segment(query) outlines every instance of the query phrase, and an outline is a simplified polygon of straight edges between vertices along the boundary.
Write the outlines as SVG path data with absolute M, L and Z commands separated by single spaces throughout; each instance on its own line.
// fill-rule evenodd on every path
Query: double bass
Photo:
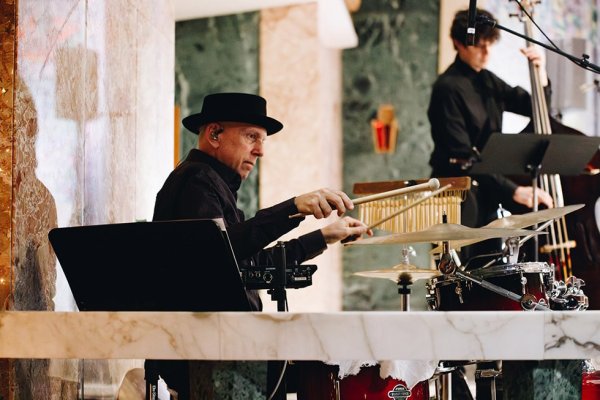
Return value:
M 548 258 L 548 262 L 555 264 L 558 277 L 565 280 L 571 276 L 576 276 L 586 282 L 584 289 L 589 299 L 590 309 L 600 309 L 600 227 L 595 214 L 596 204 L 600 197 L 600 155 L 598 151 L 580 176 L 564 177 L 556 175 L 540 175 L 537 185 L 552 196 L 556 208 L 571 204 L 586 204 L 582 209 L 556 220 L 549 226 L 546 243 L 538 250 Z M 583 133 L 562 124 L 550 116 L 541 80 L 539 67 L 529 60 L 529 68 L 531 84 L 532 110 L 532 125 L 534 134 L 560 134 L 583 135 Z M 523 11 L 520 16 L 524 22 L 526 36 L 533 37 L 532 21 L 529 17 L 534 12 L 530 2 L 522 1 Z M 528 46 L 533 45 L 527 41 Z

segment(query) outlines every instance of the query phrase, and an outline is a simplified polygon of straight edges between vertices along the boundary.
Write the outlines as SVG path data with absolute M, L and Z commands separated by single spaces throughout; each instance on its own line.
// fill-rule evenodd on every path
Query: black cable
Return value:
M 557 46 L 545 33 L 541 27 L 537 24 L 533 18 L 521 3 L 521 0 L 515 0 L 524 14 L 525 14 L 538 30 L 548 41 L 555 49 L 561 52 L 565 52 Z M 588 61 L 589 56 L 587 54 L 583 54 L 581 59 L 579 59 L 576 61 L 568 57 L 566 58 L 576 65 L 586 70 L 591 72 L 598 73 L 598 71 L 588 66 Z
M 282 370 L 278 380 L 271 394 L 268 398 L 268 400 L 272 400 L 274 396 L 275 396 L 284 377 L 287 366 L 288 360 L 284 361 L 284 362 Z

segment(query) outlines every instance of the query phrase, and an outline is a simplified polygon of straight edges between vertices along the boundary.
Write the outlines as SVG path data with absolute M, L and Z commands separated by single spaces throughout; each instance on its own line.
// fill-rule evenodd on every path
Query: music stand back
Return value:
M 185 220 L 181 221 L 144 222 L 57 228 L 49 232 L 49 238 L 70 286 L 80 311 L 247 311 L 251 310 L 240 276 L 239 269 L 225 230 L 220 229 L 219 220 Z

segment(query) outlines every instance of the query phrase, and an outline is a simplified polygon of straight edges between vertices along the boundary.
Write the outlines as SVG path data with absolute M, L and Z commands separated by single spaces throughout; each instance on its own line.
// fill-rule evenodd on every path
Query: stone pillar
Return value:
M 307 4 L 261 11 L 260 34 L 260 94 L 268 100 L 268 112 L 284 124 L 283 131 L 269 138 L 265 156 L 261 161 L 259 181 L 260 208 L 271 205 L 297 195 L 312 191 L 322 187 L 341 189 L 341 55 L 339 50 L 326 49 L 320 45 L 317 35 L 317 4 Z M 332 246 L 322 255 L 306 263 L 316 264 L 318 268 L 311 287 L 299 290 L 289 290 L 288 295 L 291 311 L 335 311 L 341 309 L 342 284 L 341 279 L 341 246 L 337 244 Z M 288 238 L 323 227 L 328 222 L 309 217 Z M 265 299 L 265 309 L 276 309 L 269 299 Z M 329 217 L 331 221 L 338 217 Z

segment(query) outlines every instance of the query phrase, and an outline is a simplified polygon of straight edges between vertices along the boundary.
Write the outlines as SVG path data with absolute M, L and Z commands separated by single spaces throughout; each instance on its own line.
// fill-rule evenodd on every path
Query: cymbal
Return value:
M 577 204 L 568 206 L 553 208 L 517 215 L 512 215 L 495 220 L 486 225 L 485 227 L 496 228 L 511 228 L 518 229 L 542 223 L 552 219 L 560 218 L 567 214 L 582 208 L 585 204 Z
M 428 279 L 434 276 L 440 275 L 439 271 L 435 270 L 418 268 L 412 265 L 404 264 L 399 264 L 387 269 L 372 270 L 357 272 L 352 275 L 374 278 L 389 279 L 397 283 L 401 274 L 409 274 L 413 282 L 419 280 Z
M 506 217 L 497 219 L 484 226 L 483 228 L 494 228 L 515 229 L 519 229 L 543 223 L 552 219 L 560 218 L 567 214 L 583 208 L 585 204 L 576 204 L 567 206 L 541 210 L 524 214 L 516 215 L 510 215 Z M 450 247 L 455 249 L 478 242 L 480 240 L 459 240 L 450 242 Z M 433 253 L 438 253 L 442 251 L 442 247 L 439 246 L 430 251 Z
M 362 239 L 355 242 L 347 243 L 352 245 L 387 244 L 391 244 L 450 241 L 461 240 L 472 240 L 475 242 L 493 238 L 525 236 L 532 234 L 539 234 L 538 232 L 530 230 L 516 229 L 492 228 L 470 228 L 459 224 L 444 223 L 433 225 L 426 229 L 421 231 L 380 236 Z

